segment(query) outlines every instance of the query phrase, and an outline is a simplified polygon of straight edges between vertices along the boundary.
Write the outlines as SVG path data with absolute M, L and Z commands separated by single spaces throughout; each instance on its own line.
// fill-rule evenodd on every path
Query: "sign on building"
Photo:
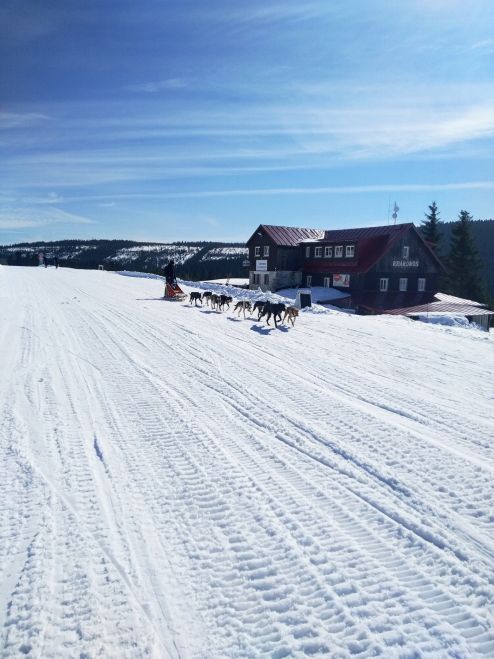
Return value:
M 267 260 L 256 260 L 256 271 L 267 271 Z
M 350 275 L 348 274 L 334 274 L 333 277 L 333 286 L 344 287 L 349 287 L 350 285 Z

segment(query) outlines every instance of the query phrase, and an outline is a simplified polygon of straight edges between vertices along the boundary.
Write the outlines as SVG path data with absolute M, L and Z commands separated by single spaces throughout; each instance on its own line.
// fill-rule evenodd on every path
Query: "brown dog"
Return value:
M 290 322 L 291 320 L 292 326 L 294 326 L 295 320 L 299 315 L 299 311 L 297 308 L 293 307 L 287 307 L 284 314 L 283 321 L 284 323 L 287 318 Z

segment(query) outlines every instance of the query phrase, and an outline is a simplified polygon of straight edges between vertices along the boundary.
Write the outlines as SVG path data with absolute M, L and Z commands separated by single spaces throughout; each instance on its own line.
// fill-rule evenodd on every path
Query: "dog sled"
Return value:
M 169 300 L 175 300 L 177 301 L 184 300 L 187 296 L 178 285 L 176 282 L 172 283 L 166 282 L 165 286 L 164 299 Z

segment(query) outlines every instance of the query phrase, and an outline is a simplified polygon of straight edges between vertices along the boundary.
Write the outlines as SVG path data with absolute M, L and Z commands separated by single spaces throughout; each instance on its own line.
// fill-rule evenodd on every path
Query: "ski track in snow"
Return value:
M 0 657 L 274 657 L 494 657 L 493 597 L 494 593 L 494 432 L 493 337 L 477 331 L 440 328 L 395 318 L 302 314 L 294 327 L 267 328 L 265 324 L 204 308 L 160 300 L 163 284 L 158 280 L 125 278 L 108 272 L 23 268 L 1 268 L 0 357 L 4 375 L 0 381 Z

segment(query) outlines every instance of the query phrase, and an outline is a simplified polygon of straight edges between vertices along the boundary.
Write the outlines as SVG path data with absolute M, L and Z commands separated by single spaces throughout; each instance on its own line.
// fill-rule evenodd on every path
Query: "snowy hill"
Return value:
M 162 281 L 128 277 L 109 272 L 0 266 L 0 651 L 1 657 L 275 657 L 494 657 L 493 603 L 494 545 L 494 336 L 472 329 L 425 325 L 396 317 L 359 317 L 336 312 L 302 313 L 294 326 L 267 327 L 263 322 L 161 299 Z
M 40 251 L 51 261 L 56 255 L 60 263 L 66 267 L 96 269 L 101 265 L 107 270 L 116 270 L 127 269 L 137 271 L 160 272 L 172 258 L 175 262 L 178 274 L 194 280 L 221 277 L 235 277 L 246 276 L 242 263 L 248 256 L 248 249 L 240 243 L 224 244 L 207 242 L 153 243 L 143 243 L 125 240 L 64 240 L 55 242 L 21 243 L 16 245 L 0 246 L 0 263 L 19 266 L 38 265 Z

